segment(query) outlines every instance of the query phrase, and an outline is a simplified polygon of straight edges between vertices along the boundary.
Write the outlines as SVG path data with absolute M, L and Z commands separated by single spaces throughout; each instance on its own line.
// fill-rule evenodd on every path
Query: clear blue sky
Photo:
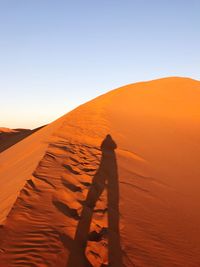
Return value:
M 200 80 L 200 0 L 194 0 L 70 0 L 0 0 L 0 126 L 9 127 L 26 127 L 33 128 L 49 122 L 59 117 L 78 105 L 94 97 L 112 89 L 129 83 L 169 76 L 185 76 Z

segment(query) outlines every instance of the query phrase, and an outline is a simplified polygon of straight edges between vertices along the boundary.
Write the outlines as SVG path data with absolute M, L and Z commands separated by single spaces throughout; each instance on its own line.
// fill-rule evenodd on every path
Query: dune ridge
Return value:
M 3 127 L 0 128 L 0 153 L 12 146 L 18 142 L 22 140 L 33 133 L 44 127 L 45 126 L 42 126 L 33 130 L 27 129 L 11 129 Z
M 8 267 L 21 266 L 49 266 L 72 267 L 74 263 L 77 267 L 91 266 L 120 266 L 155 267 L 182 266 L 198 267 L 200 262 L 199 249 L 200 245 L 199 186 L 200 169 L 199 164 L 200 140 L 200 110 L 199 106 L 200 96 L 200 82 L 191 79 L 175 77 L 128 85 L 109 92 L 79 107 L 15 145 L 0 155 L 1 183 L 7 188 L 12 179 L 11 190 L 2 199 L 0 208 L 6 207 L 0 230 L 0 266 Z M 114 152 L 106 152 L 105 156 L 101 145 L 107 134 L 110 134 L 117 147 Z M 110 221 L 116 222 L 115 227 Z M 0 187 L 3 197 L 3 187 Z M 16 166 L 17 170 L 13 173 Z

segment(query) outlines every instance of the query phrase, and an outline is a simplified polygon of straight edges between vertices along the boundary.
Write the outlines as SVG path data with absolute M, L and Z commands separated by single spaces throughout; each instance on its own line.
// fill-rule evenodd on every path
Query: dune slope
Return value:
M 18 142 L 22 140 L 33 133 L 37 131 L 43 127 L 39 127 L 39 128 L 33 130 L 27 129 L 16 129 L 0 128 L 0 153 L 5 150 L 12 146 Z
M 0 229 L 0 266 L 10 267 L 15 266 L 58 266 L 62 267 L 107 266 L 120 267 L 124 266 L 151 267 L 185 266 L 196 267 L 200 266 L 200 234 L 199 230 L 200 220 L 199 210 L 200 206 L 199 186 L 200 168 L 199 164 L 200 142 L 200 82 L 185 78 L 166 78 L 153 81 L 128 85 L 112 91 L 93 100 L 79 107 L 55 122 L 22 141 L 0 155 L 1 202 L 4 207 L 4 222 Z M 37 149 L 42 143 L 42 148 Z

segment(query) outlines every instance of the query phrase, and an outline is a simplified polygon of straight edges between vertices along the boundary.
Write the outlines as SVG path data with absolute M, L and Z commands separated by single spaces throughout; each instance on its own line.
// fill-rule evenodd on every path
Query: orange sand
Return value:
M 33 130 L 25 129 L 11 129 L 2 127 L 1 129 L 0 127 L 0 153 L 5 150 L 12 146 L 23 139 L 35 132 L 42 128 L 42 127 L 37 128 Z
M 108 266 L 120 267 L 124 266 L 151 267 L 200 267 L 200 234 L 199 230 L 200 220 L 199 212 L 200 208 L 199 182 L 200 172 L 199 158 L 200 150 L 200 82 L 184 78 L 167 78 L 148 82 L 133 84 L 114 90 L 83 105 L 42 129 L 0 154 L 0 219 L 3 224 L 0 230 L 0 267 L 27 266 L 57 266 L 61 267 Z M 109 132 L 118 147 L 115 151 L 100 150 L 100 144 Z

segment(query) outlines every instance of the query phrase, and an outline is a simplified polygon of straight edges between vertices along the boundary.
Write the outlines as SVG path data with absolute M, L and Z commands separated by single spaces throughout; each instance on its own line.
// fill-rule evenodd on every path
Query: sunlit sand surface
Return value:
M 128 267 L 200 267 L 200 196 L 199 192 L 200 184 L 200 81 L 184 78 L 166 78 L 153 81 L 128 85 L 109 92 L 81 106 L 54 122 L 32 134 L 0 154 L 0 267 L 44 267 L 49 266 L 70 267 L 99 266 Z M 109 133 L 109 141 L 100 146 Z

